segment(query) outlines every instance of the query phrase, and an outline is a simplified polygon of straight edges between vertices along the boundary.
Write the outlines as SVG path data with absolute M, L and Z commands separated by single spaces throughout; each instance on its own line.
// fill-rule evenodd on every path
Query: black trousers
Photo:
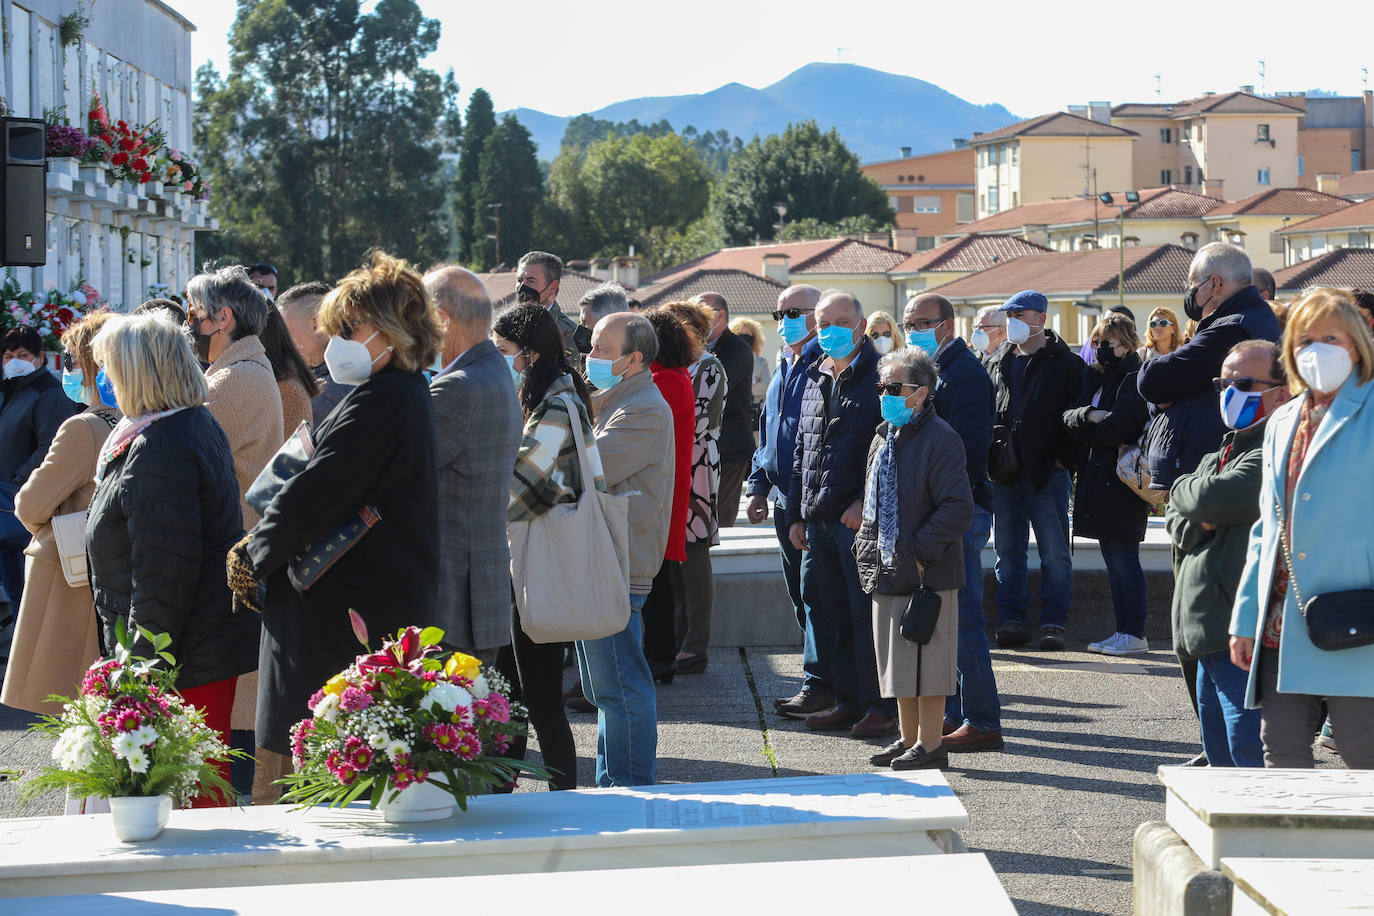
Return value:
M 538 738 L 544 763 L 549 769 L 559 771 L 548 781 L 551 790 L 572 789 L 577 787 L 577 755 L 563 700 L 564 643 L 538 644 L 529 639 L 521 625 L 518 609 L 512 603 L 512 645 L 503 648 L 496 665 L 512 684 L 514 698 L 525 704 L 529 711 L 529 723 Z M 527 741 L 522 737 L 512 742 L 509 757 L 522 760 L 525 756 Z
M 678 647 L 676 624 L 680 599 L 675 581 L 674 569 L 683 565 L 678 561 L 665 560 L 655 578 L 642 610 L 643 640 L 644 652 L 654 677 L 676 670 L 676 658 Z

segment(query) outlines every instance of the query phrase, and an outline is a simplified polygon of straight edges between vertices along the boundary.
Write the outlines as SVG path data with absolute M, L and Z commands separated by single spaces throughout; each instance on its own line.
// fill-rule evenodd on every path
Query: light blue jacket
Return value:
M 1369 485 L 1370 457 L 1374 444 L 1374 383 L 1359 385 L 1358 366 L 1337 393 L 1308 450 L 1288 511 L 1292 534 L 1291 549 L 1299 591 L 1304 601 L 1320 593 L 1374 587 L 1374 486 Z M 1255 638 L 1257 655 L 1264 651 L 1260 643 L 1274 572 L 1282 561 L 1276 505 L 1284 496 L 1288 457 L 1306 394 L 1279 408 L 1268 421 L 1263 447 L 1260 517 L 1252 529 L 1247 559 L 1233 610 L 1230 634 Z M 1290 582 L 1284 607 L 1278 664 L 1278 688 L 1281 692 L 1313 695 L 1374 697 L 1374 646 L 1324 652 L 1311 643 Z M 1246 693 L 1246 707 L 1257 707 L 1256 665 L 1252 665 Z

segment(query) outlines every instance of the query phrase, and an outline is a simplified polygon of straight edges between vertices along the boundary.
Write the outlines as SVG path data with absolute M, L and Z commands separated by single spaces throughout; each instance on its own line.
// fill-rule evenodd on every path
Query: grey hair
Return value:
M 826 290 L 821 294 L 821 298 L 817 305 L 818 310 L 820 308 L 820 304 L 831 298 L 838 298 L 846 300 L 851 303 L 855 313 L 856 319 L 862 320 L 864 317 L 863 309 L 859 299 L 853 294 L 845 290 L 837 288 L 831 288 Z
M 207 264 L 201 273 L 192 278 L 187 286 L 187 298 L 204 310 L 208 318 L 228 306 L 236 322 L 234 339 L 261 334 L 267 322 L 269 303 L 257 286 L 252 283 L 245 268 L 237 264 L 216 269 Z
M 1276 282 L 1272 273 L 1266 269 L 1257 267 L 1252 267 L 1252 283 L 1264 296 L 1268 300 L 1273 300 L 1276 294 Z
M 1007 319 L 1006 313 L 1000 311 L 1000 306 L 996 305 L 989 305 L 978 310 L 975 319 L 975 324 L 989 323 L 999 326 L 1005 326 Z
M 933 395 L 938 376 L 938 371 L 934 360 L 921 348 L 908 347 L 903 349 L 895 350 L 882 357 L 878 365 L 880 376 L 888 370 L 900 374 L 901 380 L 928 388 Z
M 622 356 L 632 352 L 641 353 L 646 366 L 656 358 L 659 346 L 657 334 L 648 319 L 639 314 L 631 313 L 625 324 Z
M 530 265 L 538 265 L 544 273 L 547 283 L 560 280 L 564 269 L 563 260 L 556 255 L 546 251 L 534 250 L 522 255 L 517 264 L 518 270 Z
M 1249 285 L 1252 281 L 1252 265 L 1248 256 L 1240 247 L 1218 242 L 1206 245 L 1199 249 L 1190 265 L 1189 274 L 1204 277 L 1218 276 L 1229 286 L 1240 286 Z
M 578 305 L 587 307 L 594 323 L 611 314 L 630 311 L 626 291 L 618 283 L 607 282 L 585 293 L 579 301 Z
M 452 266 L 429 273 L 424 279 L 425 289 L 436 307 L 453 321 L 461 325 L 480 326 L 485 336 L 490 334 L 493 320 L 493 305 L 480 279 L 472 272 L 460 267 Z

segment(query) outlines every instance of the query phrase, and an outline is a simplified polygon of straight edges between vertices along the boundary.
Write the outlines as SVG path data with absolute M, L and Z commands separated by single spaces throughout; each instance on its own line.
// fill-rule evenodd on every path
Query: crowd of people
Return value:
M 997 594 L 993 638 L 1000 648 L 1066 649 L 1073 603 L 1072 535 L 1099 542 L 1116 624 L 1087 648 L 1116 657 L 1146 652 L 1149 605 L 1140 552 L 1152 514 L 1163 514 L 1174 552 L 1173 642 L 1199 721 L 1203 766 L 1310 766 L 1319 729 L 1353 768 L 1374 765 L 1374 604 L 1374 549 L 1361 525 L 1374 507 L 1348 480 L 1374 436 L 1370 294 L 1315 288 L 1280 308 L 1241 249 L 1216 243 L 1197 251 L 1182 301 L 1187 327 L 1170 308 L 1156 308 L 1141 329 L 1128 309 L 1107 310 L 1077 352 L 1055 330 L 1046 296 L 1028 289 L 976 314 L 969 342 L 957 335 L 954 305 L 936 291 L 913 297 L 898 316 L 868 312 L 853 293 L 795 284 L 780 293 L 773 317 L 783 347 L 775 365 L 760 364 L 764 330 L 713 292 L 644 309 L 614 283 L 589 291 L 570 314 L 558 302 L 562 260 L 537 250 L 519 260 L 515 302 L 496 309 L 477 274 L 450 264 L 422 273 L 380 251 L 335 285 L 311 280 L 277 293 L 272 266 L 206 268 L 179 297 L 86 316 L 63 334 L 62 380 L 46 370 L 39 332 L 20 327 L 5 334 L 0 433 L 0 492 L 25 530 L 0 545 L 0 576 L 16 617 L 0 701 L 29 711 L 54 712 L 48 695 L 73 693 L 88 662 L 111 648 L 120 621 L 171 634 L 181 692 L 256 761 L 234 779 L 239 794 L 270 804 L 291 764 L 288 733 L 313 693 L 360 650 L 347 611 L 355 610 L 375 636 L 412 624 L 442 627 L 446 643 L 501 669 L 526 707 L 555 790 L 577 786 L 577 755 L 567 710 L 596 712 L 595 784 L 652 785 L 657 775 L 657 689 L 707 669 L 715 586 L 710 551 L 741 508 L 752 525 L 773 518 L 786 590 L 802 635 L 802 682 L 774 710 L 809 727 L 882 743 L 871 764 L 898 769 L 946 767 L 950 754 L 1003 748 L 1001 709 L 983 608 L 983 548 L 993 540 Z M 511 533 L 595 493 L 624 497 L 623 630 L 564 643 L 531 638 L 518 599 L 536 579 Z M 308 443 L 305 467 L 264 494 L 254 484 L 289 439 Z M 1028 547 L 1033 530 L 1039 562 L 1038 621 L 1032 630 Z M 60 538 L 72 515 L 84 517 L 84 545 Z M 62 565 L 84 552 L 84 578 Z M 574 663 L 579 677 L 565 693 L 565 667 Z

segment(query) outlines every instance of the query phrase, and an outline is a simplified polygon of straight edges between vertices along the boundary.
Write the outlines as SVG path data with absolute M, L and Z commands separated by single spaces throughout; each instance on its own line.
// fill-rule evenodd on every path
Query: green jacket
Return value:
M 1235 595 L 1245 564 L 1252 525 L 1258 519 L 1262 469 L 1262 449 L 1265 420 L 1245 429 L 1227 433 L 1219 450 L 1204 456 L 1195 472 L 1179 477 L 1171 489 L 1165 521 L 1178 559 L 1172 609 L 1174 649 L 1181 657 L 1194 658 L 1229 648 L 1229 626 Z M 1229 445 L 1232 451 L 1223 469 L 1219 467 Z M 1202 521 L 1218 526 L 1215 531 L 1203 530 Z

